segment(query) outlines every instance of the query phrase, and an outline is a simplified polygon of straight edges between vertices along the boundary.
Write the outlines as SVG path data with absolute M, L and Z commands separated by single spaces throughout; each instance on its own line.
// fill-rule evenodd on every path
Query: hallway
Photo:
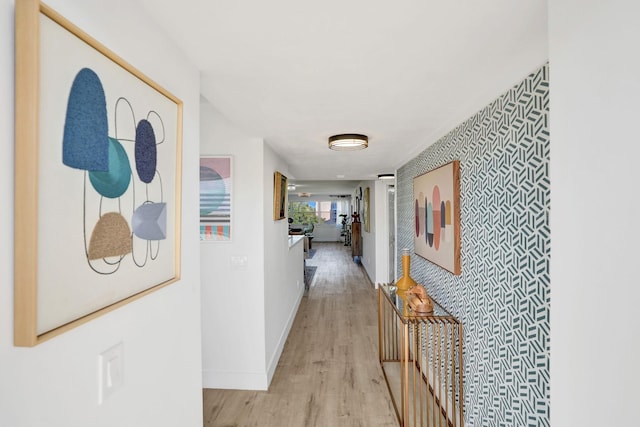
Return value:
M 377 294 L 360 265 L 353 262 L 349 248 L 340 243 L 314 243 L 315 254 L 306 264 L 318 267 L 307 295 L 303 298 L 273 379 L 269 391 L 204 390 L 204 426 L 219 427 L 244 426 L 276 427 L 396 426 L 397 420 L 378 361 Z

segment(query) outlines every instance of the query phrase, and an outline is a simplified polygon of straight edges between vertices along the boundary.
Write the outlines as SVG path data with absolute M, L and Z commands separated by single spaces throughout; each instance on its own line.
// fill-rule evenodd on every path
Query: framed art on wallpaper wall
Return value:
M 274 220 L 280 220 L 286 218 L 287 202 L 287 177 L 276 171 L 274 174 Z
M 200 242 L 231 242 L 231 235 L 232 183 L 231 178 L 232 158 L 228 156 L 201 156 L 200 161 Z
M 182 102 L 50 8 L 34 0 L 16 0 L 15 5 L 16 20 L 15 221 L 14 345 L 33 346 L 178 280 L 180 276 L 182 112 Z
M 460 178 L 459 161 L 454 161 L 415 178 L 413 182 L 413 194 L 415 214 L 414 249 L 416 254 L 442 267 L 456 275 L 461 274 L 460 248 Z

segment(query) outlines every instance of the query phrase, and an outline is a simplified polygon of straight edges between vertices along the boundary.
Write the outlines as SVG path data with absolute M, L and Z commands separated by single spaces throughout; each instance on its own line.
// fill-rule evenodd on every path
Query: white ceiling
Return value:
M 313 196 L 350 196 L 354 191 L 360 182 L 356 180 L 292 180 L 291 183 L 295 185 L 295 189 L 290 189 L 289 194 L 299 196 L 304 193 L 310 194 Z
M 548 58 L 546 0 L 459 0 L 455 1 L 415 0 L 326 0 L 315 2 L 300 0 L 139 0 L 201 72 L 201 94 L 224 116 L 247 133 L 265 139 L 289 164 L 291 178 L 304 181 L 341 179 L 350 180 L 372 180 L 380 173 L 392 172 L 447 132 L 546 62 Z M 334 152 L 327 148 L 327 137 L 338 133 L 362 133 L 369 136 L 369 149 L 353 152 Z

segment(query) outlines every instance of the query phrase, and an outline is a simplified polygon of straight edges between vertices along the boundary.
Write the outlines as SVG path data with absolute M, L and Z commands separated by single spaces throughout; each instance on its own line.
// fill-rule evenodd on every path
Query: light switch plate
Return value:
M 98 403 L 101 404 L 123 385 L 124 381 L 123 345 L 121 341 L 120 342 L 99 355 L 99 392 Z
M 247 269 L 248 261 L 248 257 L 246 256 L 232 256 L 231 259 L 232 270 L 245 270 Z

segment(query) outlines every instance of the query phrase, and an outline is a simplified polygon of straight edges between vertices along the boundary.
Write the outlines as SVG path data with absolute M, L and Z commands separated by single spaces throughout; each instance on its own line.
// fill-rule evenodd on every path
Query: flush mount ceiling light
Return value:
M 330 149 L 340 151 L 349 151 L 363 149 L 368 147 L 368 137 L 364 135 L 358 134 L 338 134 L 330 137 L 328 141 L 328 145 Z
M 391 180 L 395 179 L 395 175 L 393 174 L 379 174 L 378 177 L 378 179 L 383 180 Z

